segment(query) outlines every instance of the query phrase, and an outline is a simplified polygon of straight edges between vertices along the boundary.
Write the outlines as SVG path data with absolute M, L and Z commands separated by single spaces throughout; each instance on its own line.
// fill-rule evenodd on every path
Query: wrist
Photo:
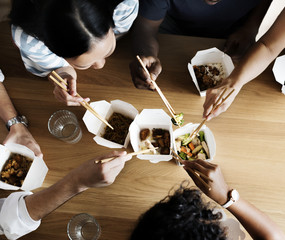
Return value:
M 26 117 L 24 116 L 16 115 L 18 116 L 13 117 L 7 121 L 6 126 L 9 131 L 10 131 L 11 128 L 15 129 L 20 127 L 19 126 L 19 125 L 23 127 L 23 126 L 27 128 L 28 126 L 28 121 Z M 15 127 L 16 126 L 18 127 Z

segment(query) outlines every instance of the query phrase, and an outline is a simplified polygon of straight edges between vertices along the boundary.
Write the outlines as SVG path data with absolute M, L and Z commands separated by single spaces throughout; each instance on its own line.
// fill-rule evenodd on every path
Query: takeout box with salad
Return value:
M 155 148 L 157 149 L 149 153 L 137 155 L 137 158 L 144 160 L 148 160 L 153 163 L 157 163 L 161 161 L 168 161 L 172 159 L 172 155 L 170 153 L 170 149 L 173 144 L 172 140 L 172 136 L 173 132 L 171 118 L 161 109 L 144 109 L 135 119 L 131 125 L 129 130 L 130 132 L 130 138 L 131 144 L 135 152 L 146 149 L 150 148 L 151 149 Z
M 7 190 L 16 190 L 20 189 L 22 190 L 29 191 L 41 187 L 42 184 L 48 171 L 48 169 L 43 159 L 34 155 L 33 151 L 22 145 L 16 144 L 8 144 L 4 145 L 0 145 L 0 167 L 1 171 L 0 182 L 0 188 Z
M 216 151 L 216 145 L 215 140 L 213 134 L 209 128 L 205 125 L 201 128 L 199 132 L 195 137 L 191 138 L 191 133 L 196 129 L 199 124 L 194 124 L 190 123 L 178 129 L 173 132 L 174 144 L 174 151 L 184 160 L 193 160 L 200 159 L 209 161 L 213 159 L 215 155 Z M 178 162 L 177 163 L 178 165 L 182 165 Z
M 198 51 L 196 54 L 191 60 L 191 63 L 188 63 L 188 69 L 194 83 L 201 97 L 206 96 L 206 90 L 210 88 L 214 87 L 220 84 L 223 79 L 229 76 L 229 74 L 233 71 L 234 67 L 232 60 L 228 55 L 216 48 L 205 49 L 207 50 Z
M 89 111 L 86 111 L 83 117 L 83 120 L 89 132 L 94 133 L 92 134 L 97 135 L 93 138 L 96 143 L 103 146 L 111 148 L 126 148 L 129 142 L 129 127 L 131 123 L 135 118 L 138 113 L 137 109 L 129 103 L 119 100 L 114 100 L 109 103 L 105 100 L 90 103 L 91 107 L 100 115 L 108 121 L 110 125 L 115 129 L 113 130 L 107 126 L 97 118 Z

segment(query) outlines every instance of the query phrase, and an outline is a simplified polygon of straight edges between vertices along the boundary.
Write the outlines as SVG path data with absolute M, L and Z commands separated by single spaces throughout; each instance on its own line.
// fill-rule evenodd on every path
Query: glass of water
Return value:
M 76 143 L 80 140 L 82 136 L 82 132 L 75 114 L 67 110 L 59 110 L 51 115 L 48 122 L 48 128 L 50 133 L 57 138 L 68 143 Z
M 100 226 L 94 217 L 86 213 L 81 213 L 77 215 L 76 215 L 69 220 L 67 227 L 67 233 L 70 240 L 95 240 L 99 239 L 101 233 L 101 229 Z

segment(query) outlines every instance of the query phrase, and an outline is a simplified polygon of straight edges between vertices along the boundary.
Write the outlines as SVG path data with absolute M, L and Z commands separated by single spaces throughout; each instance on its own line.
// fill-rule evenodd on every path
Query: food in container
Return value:
M 33 160 L 19 154 L 12 153 L 11 155 L 4 165 L 1 171 L 1 173 L 0 180 L 8 184 L 10 184 L 16 186 L 21 187 L 26 176 L 28 172 Z
M 130 124 L 132 123 L 133 119 L 126 117 L 123 115 L 119 113 L 114 112 L 108 121 L 110 125 L 115 129 L 113 130 L 107 126 L 106 127 L 105 131 L 102 137 L 110 141 L 123 145 L 127 136 Z
M 149 128 L 145 128 L 140 131 L 140 141 L 141 139 L 140 146 L 140 150 L 144 150 L 154 148 L 158 148 L 156 149 L 147 154 L 157 154 L 168 155 L 170 152 L 170 134 L 168 130 L 159 128 L 153 128 L 151 131 Z
M 190 137 L 191 134 L 189 133 L 182 135 L 176 138 L 175 141 L 176 149 L 179 156 L 184 160 L 194 160 L 199 159 L 204 160 L 208 159 L 210 155 L 209 150 L 209 148 L 205 139 L 205 133 L 204 131 L 200 131 L 196 136 L 192 137 Z
M 198 51 L 196 54 L 191 60 L 191 63 L 188 63 L 188 69 L 194 83 L 201 97 L 206 96 L 206 90 L 216 84 L 217 85 L 223 79 L 229 76 L 234 69 L 234 65 L 230 56 L 229 56 L 223 52 L 216 48 L 211 48 L 206 50 Z M 203 84 L 198 79 L 195 72 L 195 68 L 199 78 L 204 78 Z M 203 68 L 199 66 L 207 66 L 207 68 Z M 219 71 L 219 75 L 215 75 L 218 73 Z M 212 68 L 210 71 L 210 67 Z M 212 79 L 214 80 L 209 80 Z
M 216 86 L 221 83 L 221 82 L 225 77 L 225 73 L 223 69 L 223 67 L 221 63 L 208 63 L 210 64 L 200 65 L 195 65 L 193 66 L 195 74 L 196 77 L 201 91 L 208 90 L 206 89 L 212 88 Z

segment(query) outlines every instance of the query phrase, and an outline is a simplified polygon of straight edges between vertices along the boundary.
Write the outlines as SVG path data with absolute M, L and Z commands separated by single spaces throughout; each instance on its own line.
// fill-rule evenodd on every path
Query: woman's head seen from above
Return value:
M 12 9 L 10 15 L 11 23 L 22 28 L 27 33 L 41 40 L 55 54 L 66 59 L 74 68 L 81 69 L 86 69 L 90 67 L 97 69 L 102 68 L 105 63 L 105 59 L 113 53 L 116 43 L 115 36 L 112 29 L 114 27 L 113 16 L 114 7 L 121 1 L 101 0 L 51 0 L 47 1 L 43 0 L 13 0 L 12 5 Z

